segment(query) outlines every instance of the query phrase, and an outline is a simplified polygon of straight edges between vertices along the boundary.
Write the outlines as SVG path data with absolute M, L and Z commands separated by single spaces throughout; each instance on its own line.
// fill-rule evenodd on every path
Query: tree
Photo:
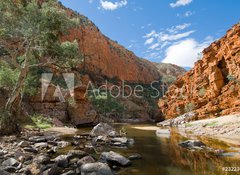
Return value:
M 12 114 L 17 115 L 19 111 L 18 111 L 21 101 L 26 80 L 31 70 L 37 67 L 43 67 L 50 66 L 59 67 L 66 69 L 74 66 L 79 61 L 81 61 L 81 55 L 78 48 L 78 44 L 76 41 L 72 42 L 68 41 L 64 42 L 61 41 L 61 37 L 67 34 L 68 31 L 79 24 L 79 19 L 69 17 L 65 11 L 56 0 L 47 0 L 41 3 L 37 0 L 31 0 L 27 1 L 23 0 L 5 0 L 0 2 L 0 59 L 11 67 L 14 71 L 18 71 L 19 73 L 18 77 L 11 94 L 5 106 L 4 111 L 8 111 Z

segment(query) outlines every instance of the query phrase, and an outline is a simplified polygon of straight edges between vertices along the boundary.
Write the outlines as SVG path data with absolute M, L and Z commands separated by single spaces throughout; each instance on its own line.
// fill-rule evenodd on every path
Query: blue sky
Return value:
M 137 56 L 148 59 L 155 62 L 164 62 L 176 64 L 183 67 L 192 67 L 194 63 L 199 57 L 199 53 L 213 41 L 222 37 L 229 28 L 240 21 L 240 0 L 154 0 L 60 0 L 62 4 L 86 16 L 96 24 L 103 34 L 134 52 Z

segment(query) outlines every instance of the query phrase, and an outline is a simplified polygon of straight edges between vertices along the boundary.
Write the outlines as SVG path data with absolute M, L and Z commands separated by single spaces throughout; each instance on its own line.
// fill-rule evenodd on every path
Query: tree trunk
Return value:
M 21 93 L 24 87 L 24 84 L 28 74 L 29 68 L 28 58 L 26 58 L 24 62 L 24 64 L 22 68 L 19 76 L 18 79 L 16 86 L 8 100 L 5 107 L 5 110 L 10 112 L 11 114 L 14 110 L 15 112 L 19 110 L 19 107 L 17 106 L 21 106 L 19 104 L 21 101 Z M 13 108 L 16 107 L 16 109 Z

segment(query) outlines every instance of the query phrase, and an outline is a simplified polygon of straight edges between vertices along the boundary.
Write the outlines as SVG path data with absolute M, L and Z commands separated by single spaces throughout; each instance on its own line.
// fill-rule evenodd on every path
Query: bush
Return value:
M 191 112 L 192 111 L 196 108 L 194 104 L 193 103 L 189 103 L 187 104 L 186 104 L 184 109 L 185 113 Z
M 33 114 L 35 115 L 29 116 L 30 117 L 30 121 L 29 123 L 25 125 L 25 128 L 31 129 L 34 128 L 44 129 L 51 128 L 53 126 L 52 121 L 52 119 L 51 118 L 43 117 L 44 116 L 37 114 Z
M 96 92 L 96 90 L 92 90 L 94 91 L 89 95 L 90 100 L 92 103 L 101 114 L 107 114 L 105 113 L 115 112 L 121 114 L 124 112 L 124 105 L 120 103 L 109 94 L 104 92 Z
M 206 90 L 203 86 L 199 91 L 198 95 L 201 97 L 203 97 L 205 95 L 206 91 Z

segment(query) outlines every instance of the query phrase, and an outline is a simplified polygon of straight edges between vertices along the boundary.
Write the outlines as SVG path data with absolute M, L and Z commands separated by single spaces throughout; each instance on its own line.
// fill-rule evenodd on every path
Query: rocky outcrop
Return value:
M 236 24 L 227 33 L 224 37 L 214 42 L 207 48 L 203 52 L 203 58 L 195 63 L 194 68 L 178 79 L 169 89 L 165 97 L 159 100 L 159 107 L 166 118 L 173 118 L 187 112 L 194 111 L 197 117 L 194 119 L 201 118 L 205 118 L 228 114 L 236 112 L 240 112 L 240 90 L 239 92 L 240 84 L 240 24 Z
M 60 120 L 60 122 L 65 123 L 71 123 L 77 126 L 79 125 L 94 124 L 98 121 L 98 117 L 96 112 L 88 99 L 87 95 L 85 94 L 86 92 L 86 87 L 84 86 L 79 86 L 75 87 L 74 92 L 74 97 L 71 97 L 69 91 L 62 89 L 61 90 L 62 95 L 64 99 L 63 100 L 65 101 L 61 101 L 61 100 L 56 94 L 57 87 L 51 84 L 48 88 L 45 95 L 42 97 L 41 93 L 38 94 L 30 99 L 30 103 L 35 113 L 41 114 L 47 117 L 50 117 L 54 119 Z
M 159 72 L 162 77 L 168 77 L 177 78 L 179 76 L 184 75 L 187 71 L 183 68 L 173 64 L 167 63 L 154 63 L 154 64 L 157 68 Z

